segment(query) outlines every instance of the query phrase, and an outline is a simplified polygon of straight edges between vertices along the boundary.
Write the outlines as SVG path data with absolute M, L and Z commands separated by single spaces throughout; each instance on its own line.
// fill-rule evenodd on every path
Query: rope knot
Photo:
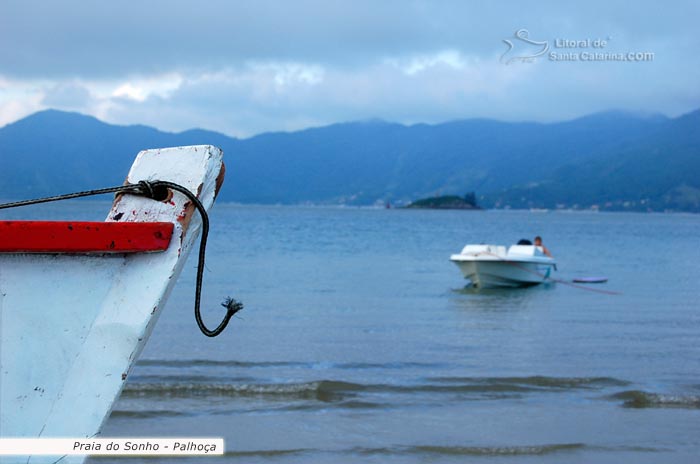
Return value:
M 148 181 L 142 180 L 137 183 L 139 193 L 152 199 L 155 197 L 155 191 L 153 185 Z

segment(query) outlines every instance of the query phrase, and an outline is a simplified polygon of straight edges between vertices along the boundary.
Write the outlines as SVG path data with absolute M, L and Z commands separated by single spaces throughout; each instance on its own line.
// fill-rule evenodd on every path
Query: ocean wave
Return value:
M 368 362 L 348 362 L 344 363 L 322 362 L 280 361 L 256 361 L 218 360 L 195 359 L 187 360 L 178 359 L 174 360 L 144 359 L 137 362 L 137 366 L 152 367 L 180 368 L 195 367 L 227 367 L 250 368 L 296 368 L 319 369 L 377 370 L 378 369 L 385 370 L 420 368 L 437 368 L 447 366 L 443 363 L 401 362 L 372 363 Z
M 582 450 L 595 450 L 613 452 L 654 452 L 669 451 L 657 448 L 641 447 L 607 447 L 593 446 L 582 443 L 552 443 L 548 444 L 518 445 L 487 446 L 441 445 L 426 444 L 422 445 L 401 445 L 382 447 L 359 447 L 329 450 L 329 449 L 310 448 L 267 450 L 226 450 L 225 457 L 269 457 L 287 455 L 314 455 L 325 456 L 325 461 L 332 461 L 335 455 L 350 456 L 378 457 L 385 456 L 415 456 L 425 459 L 433 459 L 451 457 L 479 457 L 540 456 L 563 453 L 578 452 Z
M 571 443 L 569 444 L 556 444 L 521 446 L 505 446 L 495 447 L 471 446 L 467 447 L 461 446 L 418 446 L 410 447 L 416 452 L 430 454 L 455 455 L 488 456 L 508 456 L 531 455 L 543 455 L 555 453 L 582 449 L 586 445 L 579 443 Z
M 174 368 L 193 367 L 207 366 L 214 367 L 301 367 L 311 367 L 313 363 L 304 362 L 270 361 L 254 362 L 230 360 L 217 360 L 195 359 L 186 360 L 180 359 L 167 360 L 151 359 L 144 359 L 137 361 L 137 366 L 162 367 L 170 367 Z
M 234 397 L 267 397 L 283 399 L 312 399 L 327 402 L 341 399 L 349 394 L 363 389 L 362 385 L 347 382 L 322 380 L 313 382 L 291 383 L 258 384 L 252 383 L 211 383 L 189 382 L 169 382 L 153 383 L 133 382 L 127 383 L 122 393 L 125 398 L 134 397 L 170 396 L 175 397 L 215 396 Z
M 437 445 L 415 445 L 379 447 L 360 447 L 336 449 L 308 448 L 245 450 L 227 449 L 223 456 L 230 458 L 252 458 L 256 457 L 271 458 L 284 456 L 305 455 L 320 458 L 330 463 L 336 456 L 362 456 L 367 458 L 384 456 L 388 457 L 413 456 L 423 459 L 433 459 L 455 457 L 496 457 L 541 456 L 564 453 L 579 452 L 583 450 L 601 450 L 613 452 L 654 452 L 665 451 L 657 448 L 635 447 L 606 447 L 590 446 L 583 443 L 556 443 L 552 444 L 487 446 Z
M 229 457 L 236 457 L 240 458 L 245 457 L 272 457 L 290 455 L 302 454 L 314 451 L 316 451 L 311 449 L 282 449 L 278 450 L 259 450 L 239 451 L 227 450 L 224 454 L 224 456 Z
M 662 394 L 637 390 L 629 390 L 609 396 L 608 398 L 623 401 L 623 406 L 631 408 L 677 408 L 700 409 L 700 396 L 696 395 L 686 395 Z
M 525 376 L 521 377 L 434 377 L 427 379 L 438 382 L 483 385 L 520 387 L 525 390 L 535 389 L 539 390 L 544 389 L 564 390 L 575 389 L 596 389 L 600 388 L 625 386 L 630 385 L 630 382 L 609 377 L 560 377 L 538 376 Z
M 178 410 L 128 410 L 116 409 L 111 412 L 110 417 L 115 418 L 141 419 L 156 418 L 175 417 L 188 416 L 188 413 Z
M 555 453 L 580 450 L 587 446 L 581 443 L 564 443 L 562 444 L 528 445 L 520 446 L 465 446 L 420 445 L 380 448 L 357 448 L 350 451 L 358 454 L 367 455 L 427 455 L 460 456 L 511 456 L 544 455 Z
M 188 382 L 195 383 L 229 383 L 254 382 L 257 378 L 249 376 L 205 375 L 207 374 L 188 374 L 179 373 L 175 374 L 133 374 L 129 376 L 130 382 L 146 384 L 149 383 L 153 384 L 175 382 L 184 383 Z
M 384 394 L 407 395 L 430 394 L 465 394 L 483 398 L 501 398 L 505 396 L 518 396 L 528 392 L 557 391 L 575 389 L 598 389 L 613 386 L 628 385 L 624 381 L 605 377 L 577 378 L 529 377 L 454 377 L 432 378 L 420 383 L 408 384 L 358 383 L 340 380 L 319 380 L 304 382 L 288 383 L 242 382 L 223 380 L 212 381 L 210 376 L 188 376 L 185 380 L 174 376 L 151 376 L 152 381 L 142 381 L 137 376 L 126 384 L 123 394 L 124 398 L 137 397 L 259 397 L 272 399 L 303 400 L 315 400 L 323 402 L 333 402 L 344 401 L 362 394 Z

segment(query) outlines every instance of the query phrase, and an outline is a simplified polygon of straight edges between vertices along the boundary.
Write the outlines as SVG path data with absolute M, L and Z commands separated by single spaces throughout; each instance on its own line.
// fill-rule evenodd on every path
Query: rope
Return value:
M 129 184 L 115 187 L 111 187 L 36 199 L 0 204 L 0 210 L 43 203 L 84 197 L 108 193 L 125 193 L 142 196 L 153 199 L 158 195 L 160 189 L 171 189 L 179 192 L 186 196 L 198 210 L 202 220 L 202 233 L 200 241 L 196 282 L 194 314 L 197 324 L 201 332 L 208 337 L 215 337 L 222 333 L 233 316 L 243 308 L 243 304 L 228 296 L 221 305 L 228 311 L 217 327 L 212 330 L 205 325 L 201 317 L 200 305 L 201 301 L 201 289 L 203 280 L 206 246 L 209 229 L 209 219 L 205 208 L 196 196 L 183 186 L 168 181 L 141 181 L 137 184 Z
M 496 257 L 501 261 L 525 271 L 560 284 L 567 285 L 571 287 L 592 292 L 610 295 L 620 295 L 620 292 L 599 289 L 595 289 L 573 283 L 560 279 L 553 278 L 539 272 L 520 265 L 513 261 L 510 261 L 496 254 L 489 252 L 480 252 L 477 254 L 484 254 Z M 556 271 L 556 264 L 553 265 Z

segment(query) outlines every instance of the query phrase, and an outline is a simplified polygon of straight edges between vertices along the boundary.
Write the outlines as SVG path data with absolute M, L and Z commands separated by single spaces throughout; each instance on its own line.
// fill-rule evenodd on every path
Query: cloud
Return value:
M 183 77 L 177 73 L 168 73 L 170 74 L 152 76 L 147 78 L 142 77 L 138 77 L 127 79 L 118 83 L 116 88 L 109 94 L 109 97 L 118 98 L 123 98 L 139 102 L 143 102 L 152 96 L 157 96 L 162 98 L 166 98 L 180 87 L 183 81 Z
M 0 74 L 27 78 L 68 77 L 86 78 L 160 74 L 174 72 L 219 69 L 252 61 L 301 62 L 353 67 L 389 57 L 405 57 L 452 49 L 468 55 L 487 56 L 502 45 L 501 40 L 521 27 L 549 38 L 559 36 L 615 35 L 621 40 L 673 40 L 679 48 L 686 45 L 674 39 L 694 31 L 695 20 L 700 14 L 700 6 L 694 1 L 681 2 L 673 8 L 661 7 L 654 2 L 639 2 L 634 5 L 619 1 L 564 5 L 554 1 L 530 3 L 515 2 L 477 5 L 460 1 L 321 1 L 211 1 L 153 0 L 146 2 L 86 2 L 78 0 L 56 2 L 6 0 L 0 3 Z
M 90 106 L 93 97 L 88 89 L 83 85 L 77 82 L 61 82 L 48 88 L 43 93 L 41 101 L 42 106 L 65 109 L 84 109 Z
M 446 66 L 455 69 L 463 69 L 467 64 L 459 51 L 455 50 L 446 50 L 435 53 L 414 56 L 409 59 L 397 60 L 388 58 L 387 63 L 391 64 L 399 68 L 407 74 L 412 75 L 437 66 Z
M 0 76 L 0 126 L 10 123 L 29 115 L 46 107 L 42 103 L 43 95 L 30 85 L 22 82 Z
M 377 117 L 405 123 L 436 122 L 467 117 L 551 121 L 614 108 L 678 114 L 700 107 L 700 61 L 695 56 L 700 40 L 695 32 L 700 3 L 687 1 L 673 9 L 652 3 L 600 2 L 564 5 L 553 1 L 525 4 L 518 2 L 476 5 L 458 1 L 359 1 L 231 2 L 220 0 L 202 2 L 155 0 L 143 3 L 42 2 L 6 0 L 0 6 L 0 124 L 45 107 L 82 111 L 115 123 L 144 123 L 168 130 L 202 127 L 243 136 L 271 130 L 292 130 L 320 124 Z M 653 51 L 655 60 L 647 63 L 583 62 L 552 62 L 543 57 L 531 63 L 504 65 L 498 61 L 507 48 L 502 40 L 527 27 L 531 38 L 552 44 L 555 39 L 609 38 L 608 51 Z
M 484 108 L 489 104 L 477 102 L 485 98 L 503 98 L 515 80 L 530 73 L 531 69 L 525 67 L 510 71 L 499 65 L 495 59 L 490 63 L 459 56 L 459 67 L 440 59 L 448 54 L 440 52 L 433 58 L 421 57 L 408 62 L 408 69 L 396 59 L 352 71 L 315 64 L 272 62 L 263 63 L 255 62 L 235 68 L 184 78 L 179 86 L 166 96 L 154 96 L 147 98 L 127 98 L 111 106 L 102 114 L 105 119 L 122 123 L 136 111 L 143 122 L 175 130 L 186 129 L 193 126 L 204 127 L 240 136 L 247 136 L 260 132 L 260 126 L 270 130 L 295 130 L 313 125 L 376 117 L 403 122 L 436 121 L 460 117 L 465 114 L 465 107 Z M 185 123 L 167 119 L 179 114 L 188 114 Z

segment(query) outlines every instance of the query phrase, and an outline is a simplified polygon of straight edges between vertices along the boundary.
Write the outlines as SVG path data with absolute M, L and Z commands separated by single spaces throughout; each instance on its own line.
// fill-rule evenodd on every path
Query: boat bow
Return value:
M 164 189 L 156 199 L 125 193 L 117 196 L 104 224 L 104 229 L 129 227 L 125 224 L 168 224 L 173 238 L 160 250 L 143 250 L 148 252 L 63 249 L 18 250 L 0 251 L 0 437 L 92 437 L 99 433 L 125 383 L 131 368 L 148 339 L 189 253 L 196 242 L 202 223 L 191 201 L 180 192 Z M 194 193 L 206 209 L 211 207 L 222 182 L 224 169 L 221 150 L 211 146 L 192 146 L 142 151 L 137 157 L 126 179 L 127 184 L 156 180 L 179 184 Z M 20 462 L 43 462 L 45 458 L 24 456 Z M 82 456 L 67 456 L 63 462 L 82 462 Z M 1 462 L 15 462 L 2 457 Z

